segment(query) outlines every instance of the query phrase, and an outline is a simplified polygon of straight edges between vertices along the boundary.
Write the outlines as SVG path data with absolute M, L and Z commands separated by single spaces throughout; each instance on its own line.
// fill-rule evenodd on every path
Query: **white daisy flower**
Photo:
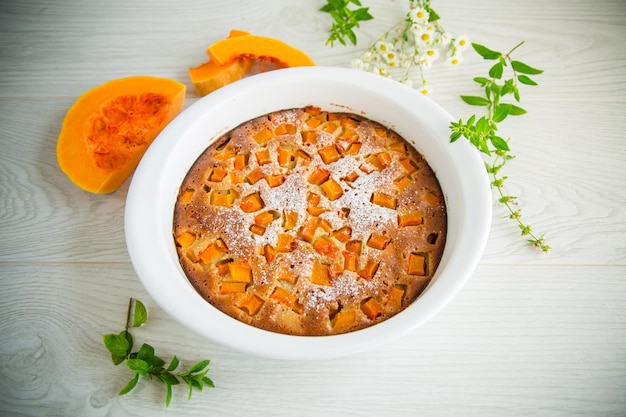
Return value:
M 461 35 L 455 39 L 454 44 L 457 49 L 462 50 L 466 49 L 470 44 L 468 37 L 464 35 Z
M 415 89 L 423 95 L 427 95 L 432 93 L 432 90 L 428 84 L 425 83 Z
M 413 22 L 421 23 L 428 22 L 429 16 L 429 12 L 422 8 L 416 8 L 409 11 L 409 19 Z
M 447 63 L 452 66 L 458 66 L 461 62 L 461 57 L 458 55 L 452 55 L 447 59 Z

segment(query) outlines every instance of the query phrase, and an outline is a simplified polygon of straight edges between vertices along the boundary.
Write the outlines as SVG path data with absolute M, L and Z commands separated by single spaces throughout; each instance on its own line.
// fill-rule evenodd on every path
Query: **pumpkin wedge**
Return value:
M 229 37 L 216 42 L 208 47 L 207 52 L 211 60 L 221 65 L 225 64 L 238 57 L 248 57 L 258 59 L 266 59 L 287 67 L 308 66 L 314 66 L 315 62 L 306 54 L 302 51 L 283 42 L 276 39 L 254 35 L 242 35 Z
M 110 81 L 88 91 L 78 98 L 68 111 L 64 119 L 57 143 L 57 159 L 61 169 L 75 185 L 89 192 L 100 194 L 110 193 L 118 189 L 133 172 L 148 147 L 160 132 L 181 110 L 185 96 L 185 85 L 170 79 L 147 76 L 134 76 Z
M 203 96 L 208 94 L 226 85 L 243 78 L 249 73 L 253 65 L 253 60 L 238 57 L 223 65 L 211 60 L 197 67 L 188 69 L 188 72 L 197 94 Z M 238 30 L 231 30 L 228 37 L 249 36 L 249 32 Z

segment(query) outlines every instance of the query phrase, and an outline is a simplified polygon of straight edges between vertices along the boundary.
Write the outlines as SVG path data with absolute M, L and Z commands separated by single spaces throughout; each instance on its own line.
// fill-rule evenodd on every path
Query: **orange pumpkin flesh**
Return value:
M 250 57 L 259 59 L 263 58 L 278 62 L 288 67 L 303 66 L 311 66 L 315 65 L 314 61 L 306 54 L 300 50 L 276 39 L 253 35 L 243 35 L 230 37 L 220 40 L 208 47 L 207 52 L 211 59 L 221 65 L 226 63 L 237 57 Z
M 107 82 L 83 94 L 67 112 L 57 141 L 57 157 L 60 168 L 76 186 L 90 192 L 100 194 L 110 193 L 118 189 L 133 172 L 148 147 L 160 132 L 181 110 L 185 95 L 185 85 L 173 80 L 147 76 L 135 76 Z

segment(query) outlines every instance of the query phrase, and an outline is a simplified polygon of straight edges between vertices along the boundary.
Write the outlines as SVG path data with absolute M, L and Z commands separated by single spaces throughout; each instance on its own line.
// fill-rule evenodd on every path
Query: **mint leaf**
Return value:
M 461 99 L 466 103 L 470 105 L 481 106 L 487 106 L 491 103 L 490 102 L 489 100 L 483 97 L 477 96 L 461 96 Z
M 536 75 L 543 73 L 543 70 L 537 69 L 519 61 L 511 61 L 511 65 L 515 71 L 516 71 L 523 74 Z
M 527 76 L 523 75 L 519 75 L 518 78 L 519 82 L 523 84 L 534 86 L 538 85 L 536 82 Z
M 141 301 L 137 300 L 135 300 L 133 323 L 133 327 L 139 327 L 146 322 L 147 318 L 147 311 L 145 306 Z
M 472 46 L 476 52 L 484 58 L 484 59 L 491 60 L 499 59 L 502 55 L 500 52 L 494 51 L 482 45 L 476 43 L 472 43 Z
M 124 395 L 131 391 L 137 384 L 139 379 L 139 373 L 135 373 L 134 377 L 129 382 L 118 394 L 119 396 Z

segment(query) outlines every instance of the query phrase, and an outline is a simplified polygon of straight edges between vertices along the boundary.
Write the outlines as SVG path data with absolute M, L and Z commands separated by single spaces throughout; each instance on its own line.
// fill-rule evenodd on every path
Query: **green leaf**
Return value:
M 543 73 L 543 70 L 537 69 L 530 66 L 522 62 L 518 61 L 512 61 L 511 64 L 514 70 L 520 73 L 532 75 L 537 75 Z
M 127 384 L 118 394 L 119 396 L 124 395 L 131 391 L 137 384 L 139 379 L 139 373 L 135 373 L 134 377 Z
M 487 85 L 490 81 L 490 79 L 483 77 L 475 77 L 473 80 L 477 83 L 481 85 L 483 87 Z
M 106 348 L 108 349 L 112 356 L 112 360 L 115 365 L 117 365 L 125 360 L 129 352 L 132 348 L 132 336 L 125 331 L 123 331 L 116 335 L 114 334 L 107 334 L 103 336 L 103 341 Z
M 426 6 L 425 10 L 429 13 L 429 17 L 428 21 L 430 22 L 434 22 L 438 20 L 440 20 L 440 16 L 436 13 L 437 12 L 428 6 Z
M 203 383 L 208 386 L 212 388 L 216 387 L 215 386 L 212 380 L 206 376 L 202 378 Z
M 504 68 L 504 65 L 500 62 L 499 62 L 494 65 L 493 65 L 489 71 L 489 76 L 496 79 L 500 79 L 502 76 Z
M 507 117 L 510 112 L 512 104 L 501 104 L 497 106 L 495 110 L 492 118 L 494 122 L 498 123 L 502 121 Z
M 482 45 L 476 43 L 472 43 L 472 46 L 476 52 L 484 58 L 484 59 L 491 60 L 499 59 L 502 55 L 502 53 L 495 51 L 492 50 Z
M 179 363 L 179 359 L 175 356 L 174 356 L 171 361 L 169 366 L 168 366 L 166 370 L 167 372 L 171 372 L 175 370 L 178 367 Z
M 491 103 L 490 102 L 489 100 L 483 97 L 477 96 L 461 96 L 461 99 L 466 103 L 470 105 L 483 106 L 487 106 Z
M 519 75 L 518 78 L 519 82 L 526 85 L 536 86 L 539 84 L 527 76 L 523 75 Z
M 522 115 L 527 113 L 528 112 L 524 109 L 518 106 L 511 104 L 511 109 L 510 107 L 509 114 L 512 115 Z
M 147 318 L 147 311 L 145 306 L 140 300 L 134 299 L 134 308 L 133 327 L 139 327 L 146 322 Z
M 179 375 L 182 376 L 188 376 L 206 369 L 210 363 L 210 360 L 204 360 L 197 363 L 191 368 L 187 371 Z
M 500 137 L 495 135 L 490 138 L 490 140 L 494 147 L 500 150 L 509 151 L 510 149 L 508 145 L 507 141 Z
M 164 381 L 164 383 L 166 387 L 166 399 L 165 404 L 166 408 L 169 407 L 171 401 L 172 395 L 172 387 L 169 383 Z
M 450 136 L 450 142 L 454 142 L 458 140 L 462 135 L 462 132 L 458 131 L 454 131 L 456 132 L 452 132 Z
M 128 359 L 126 362 L 127 367 L 143 376 L 147 375 L 151 369 L 151 367 L 149 363 L 141 359 Z

